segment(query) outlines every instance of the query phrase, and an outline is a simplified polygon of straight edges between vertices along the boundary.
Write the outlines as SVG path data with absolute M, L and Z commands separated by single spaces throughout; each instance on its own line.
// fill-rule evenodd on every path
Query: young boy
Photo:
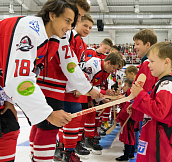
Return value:
M 87 57 L 97 57 L 101 59 L 106 59 L 104 58 L 108 55 L 106 54 L 109 53 L 111 48 L 113 44 L 111 40 L 107 38 L 106 38 L 100 43 L 100 47 L 96 49 L 96 50 L 92 48 L 88 48 L 87 51 Z
M 133 79 L 134 80 L 137 74 L 138 70 L 138 68 L 136 66 L 132 65 L 131 65 L 127 67 L 125 71 L 126 77 L 128 79 Z
M 144 121 L 146 122 L 142 128 L 142 130 L 139 144 L 139 148 L 137 156 L 137 160 L 138 162 L 142 161 L 153 162 L 159 161 L 163 162 L 172 161 L 172 146 L 171 148 L 172 143 L 171 138 L 172 140 L 172 117 L 171 119 L 172 113 L 172 78 L 171 74 L 172 64 L 172 44 L 168 42 L 163 42 L 155 44 L 151 47 L 148 53 L 149 64 L 148 65 L 153 76 L 158 77 L 158 81 L 155 85 L 150 95 L 142 88 L 141 88 L 137 82 L 133 85 L 131 89 L 131 93 L 136 97 L 132 106 L 136 110 L 141 111 L 141 112 L 150 116 L 150 120 Z M 131 108 L 129 111 L 131 112 Z
M 36 84 L 36 80 L 35 75 L 32 70 L 33 70 L 35 63 L 39 62 L 47 53 L 48 47 L 48 41 L 51 36 L 55 35 L 62 39 L 65 31 L 70 30 L 75 18 L 78 14 L 78 11 L 75 5 L 63 0 L 55 1 L 57 0 L 48 0 L 44 5 L 40 12 L 36 16 L 16 17 L 5 19 L 0 22 L 0 44 L 1 48 L 0 59 L 0 68 L 3 72 L 3 80 L 0 84 L 4 89 L 7 96 L 11 98 L 25 113 L 31 122 L 32 124 L 36 124 L 44 120 L 48 120 L 52 124 L 58 126 L 63 126 L 71 120 L 69 114 L 68 114 L 62 110 L 60 111 L 53 111 L 52 107 L 48 105 L 42 92 L 38 85 Z M 9 109 L 1 114 L 0 115 L 0 127 L 3 129 L 0 129 L 0 159 L 3 161 L 14 161 L 17 139 L 19 132 L 19 126 L 17 121 L 15 117 Z M 65 18 L 69 20 L 67 24 Z M 38 58 L 36 62 L 36 58 Z
M 131 65 L 127 67 L 125 71 L 126 77 L 127 79 L 131 79 L 134 80 L 137 74 L 138 70 L 138 68 L 136 66 L 132 65 Z M 138 148 L 139 135 L 139 131 L 141 127 L 140 126 L 142 123 L 138 121 L 135 121 L 134 125 L 135 135 L 135 142 L 136 140 L 135 147 L 135 152 L 137 152 Z
M 125 147 L 124 151 L 124 155 L 121 156 L 115 159 L 118 161 L 128 160 L 129 158 L 132 159 L 134 158 L 134 146 L 135 142 L 134 125 L 135 121 L 130 118 L 127 123 L 124 127 L 122 133 L 120 133 L 119 140 L 124 143 L 124 147 Z M 122 126 L 128 117 L 129 115 L 126 110 L 126 109 L 130 103 L 131 102 L 126 102 L 121 104 L 120 103 L 121 110 L 117 116 L 117 122 L 120 122 Z M 133 80 L 127 79 L 126 79 L 124 83 L 123 89 L 123 93 L 126 97 L 127 96 L 130 94 L 130 90 L 129 89 L 131 88 Z
M 152 89 L 152 87 L 156 82 L 158 78 L 152 76 L 151 72 L 148 66 L 149 62 L 147 58 L 147 53 L 150 47 L 157 42 L 157 37 L 153 31 L 149 29 L 145 29 L 140 31 L 134 35 L 133 39 L 135 42 L 135 48 L 138 56 L 142 58 L 141 61 L 141 65 L 137 74 L 135 80 L 137 80 L 137 78 L 141 73 L 145 74 L 147 78 L 143 87 L 148 93 L 150 93 Z M 142 121 L 143 119 L 140 115 L 136 115 L 136 113 L 134 116 L 139 118 L 136 119 L 135 117 L 135 120 L 140 121 Z M 150 119 L 149 116 L 145 115 L 144 116 L 144 121 L 145 119 L 146 121 Z

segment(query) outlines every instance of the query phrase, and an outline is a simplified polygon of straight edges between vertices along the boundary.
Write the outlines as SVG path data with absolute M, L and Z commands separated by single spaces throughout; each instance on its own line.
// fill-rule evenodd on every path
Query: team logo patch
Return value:
M 148 142 L 146 142 L 141 140 L 139 141 L 138 152 L 139 154 L 146 155 L 147 145 L 148 147 Z
M 39 35 L 40 28 L 39 25 L 38 21 L 33 20 L 29 22 L 29 27 L 31 28 Z
M 24 36 L 21 40 L 19 44 L 15 45 L 17 46 L 17 50 L 20 50 L 26 52 L 24 51 L 28 51 L 34 47 L 31 42 L 31 40 L 28 36 Z
M 169 80 L 166 80 L 160 83 L 161 88 L 162 87 L 165 85 L 168 85 L 169 84 Z
M 69 73 L 71 73 L 75 72 L 75 70 L 76 64 L 74 62 L 70 62 L 69 64 L 68 62 L 67 69 Z
M 96 77 L 95 82 L 98 82 L 99 80 L 99 78 L 97 78 Z
M 111 75 L 110 73 L 109 78 L 110 80 L 114 80 L 113 79 Z
M 96 68 L 97 68 L 98 64 L 98 60 L 94 60 L 94 63 L 93 63 Z
M 92 68 L 90 67 L 86 67 L 84 71 L 89 74 L 92 74 Z
M 38 59 L 42 59 L 44 56 L 45 55 L 41 55 L 36 58 L 38 61 Z
M 25 81 L 21 83 L 20 83 L 18 87 L 17 88 L 18 93 L 23 96 L 28 96 L 32 94 L 33 94 L 33 93 L 35 89 L 35 88 L 34 84 L 30 81 Z

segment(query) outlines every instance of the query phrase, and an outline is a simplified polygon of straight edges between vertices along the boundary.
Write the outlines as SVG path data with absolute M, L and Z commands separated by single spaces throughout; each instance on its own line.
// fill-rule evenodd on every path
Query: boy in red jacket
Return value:
M 150 116 L 149 120 L 146 120 L 142 129 L 139 145 L 137 158 L 137 162 L 147 161 L 148 162 L 155 162 L 159 161 L 164 162 L 168 162 L 172 161 L 172 155 L 171 157 L 172 147 L 172 117 L 171 119 L 172 113 L 172 78 L 171 74 L 172 62 L 172 44 L 168 42 L 163 42 L 155 44 L 151 47 L 148 53 L 149 64 L 148 65 L 153 76 L 158 77 L 159 80 L 156 83 L 150 95 L 142 87 L 141 88 L 137 82 L 133 85 L 131 89 L 131 93 L 136 97 L 132 106 L 134 110 L 142 111 L 141 112 Z M 128 112 L 132 113 L 131 112 L 131 107 L 129 107 Z

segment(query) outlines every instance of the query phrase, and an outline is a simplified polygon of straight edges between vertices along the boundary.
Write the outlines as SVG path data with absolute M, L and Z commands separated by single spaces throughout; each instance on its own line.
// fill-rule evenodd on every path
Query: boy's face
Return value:
M 123 88 L 123 92 L 128 92 L 126 91 L 130 88 L 128 84 L 128 83 L 125 82 Z
M 152 52 L 151 51 L 148 58 L 150 62 L 149 62 L 148 66 L 150 69 L 152 75 L 159 78 L 159 79 L 163 77 L 163 76 L 168 74 L 168 73 L 166 74 L 167 66 L 165 66 L 166 62 L 166 60 L 164 59 L 159 58 L 156 53 Z
M 111 47 L 109 45 L 103 44 L 101 42 L 100 46 L 99 51 L 103 54 L 110 52 Z
M 124 73 L 126 74 L 126 78 L 129 79 L 134 79 L 134 77 L 133 73 L 128 72 Z
M 105 63 L 104 61 L 104 70 L 108 73 L 112 73 L 117 69 L 119 68 L 119 65 L 112 65 L 111 66 L 110 61 L 106 61 Z
M 90 32 L 92 28 L 93 23 L 88 20 L 83 20 L 85 21 L 78 22 L 75 29 L 80 36 L 82 37 L 86 37 Z
M 75 15 L 73 11 L 69 8 L 66 8 L 64 13 L 59 15 L 58 17 L 53 13 L 50 12 L 49 14 L 50 16 L 50 20 L 52 20 L 48 23 L 50 23 L 49 27 L 47 24 L 46 29 L 46 30 L 48 37 L 52 37 L 50 36 L 55 35 L 61 38 L 65 35 L 68 30 L 71 30 L 71 26 L 74 21 L 74 17 Z
M 134 47 L 136 50 L 138 56 L 140 57 L 144 57 L 147 53 L 147 52 L 150 47 L 150 43 L 148 42 L 144 45 L 142 41 L 140 40 L 135 40 L 135 47 Z

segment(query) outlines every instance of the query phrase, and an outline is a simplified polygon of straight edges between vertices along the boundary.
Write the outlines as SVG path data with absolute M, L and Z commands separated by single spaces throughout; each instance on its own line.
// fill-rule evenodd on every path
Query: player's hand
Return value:
M 103 99 L 102 101 L 103 103 L 107 103 L 111 101 L 112 100 L 107 99 Z
M 53 111 L 47 119 L 50 123 L 58 127 L 61 127 L 69 123 L 72 119 L 70 116 L 70 113 L 68 113 L 62 110 L 56 110 L 58 111 Z
M 115 90 L 109 89 L 107 89 L 105 95 L 114 96 Z
M 122 93 L 118 90 L 117 90 L 115 91 L 114 92 L 114 96 L 117 96 L 121 94 Z
M 137 81 L 136 80 L 135 84 L 133 84 L 131 88 L 131 92 L 135 98 L 143 89 Z
M 5 108 L 4 106 L 4 110 L 3 108 L 1 112 L 0 111 L 1 115 L 4 114 L 9 108 L 11 110 L 17 120 L 18 120 L 17 116 L 17 112 L 14 106 L 14 105 L 7 101 L 5 101 L 4 104 Z
M 125 95 L 119 95 L 118 94 L 117 99 L 120 99 L 125 98 Z
M 92 99 L 96 99 L 103 98 L 103 94 L 102 94 L 97 90 L 93 88 L 89 93 L 91 95 Z
M 81 92 L 80 94 L 77 90 L 73 90 L 75 91 L 73 92 L 75 97 L 77 97 L 77 98 L 81 96 Z
M 88 101 L 88 108 L 90 108 L 94 107 L 93 101 Z
M 130 104 L 127 108 L 127 113 L 132 114 L 132 104 Z

